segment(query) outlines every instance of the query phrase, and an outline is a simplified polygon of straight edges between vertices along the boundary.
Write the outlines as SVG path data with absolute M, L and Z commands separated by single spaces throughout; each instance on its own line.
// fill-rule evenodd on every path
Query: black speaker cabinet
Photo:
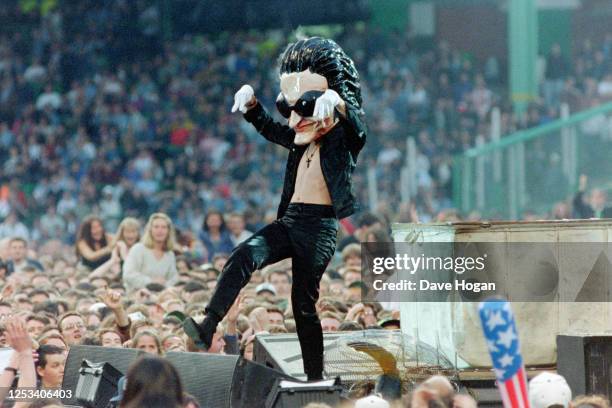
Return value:
M 296 380 L 267 366 L 242 359 L 238 356 L 201 353 L 169 352 L 164 357 L 175 366 L 179 374 L 184 390 L 194 396 L 203 407 L 236 408 L 259 406 L 264 407 L 267 396 L 274 391 L 277 380 Z M 63 390 L 72 390 L 73 398 L 64 400 L 65 405 L 81 406 L 76 397 L 77 385 L 83 362 L 87 360 L 88 364 L 107 363 L 113 366 L 120 374 L 125 375 L 131 363 L 143 353 L 135 349 L 110 348 L 95 346 L 72 346 L 70 350 L 66 365 L 63 382 Z M 97 407 L 98 401 L 92 401 L 91 392 L 84 392 L 95 389 L 85 383 L 93 378 L 89 375 L 82 382 L 81 389 L 91 405 Z
M 166 354 L 166 358 L 174 365 L 178 372 L 185 391 L 193 395 L 203 407 L 229 407 L 231 399 L 231 392 L 234 375 L 239 358 L 239 356 L 202 353 L 176 352 L 170 352 Z
M 601 394 L 611 398 L 612 394 L 611 374 L 612 368 L 612 335 L 558 335 L 557 340 L 557 372 L 566 379 L 574 395 L 587 394 Z

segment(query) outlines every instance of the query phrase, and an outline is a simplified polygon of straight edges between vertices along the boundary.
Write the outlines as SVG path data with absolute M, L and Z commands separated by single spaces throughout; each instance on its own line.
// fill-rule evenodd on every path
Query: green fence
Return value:
M 564 118 L 538 127 L 517 132 L 471 149 L 456 157 L 453 164 L 453 192 L 455 204 L 465 215 L 477 211 L 483 218 L 515 220 L 523 218 L 527 212 L 543 215 L 550 212 L 555 203 L 569 198 L 575 193 L 580 173 L 589 176 L 589 185 L 607 188 L 612 187 L 612 102 L 570 116 L 566 114 Z

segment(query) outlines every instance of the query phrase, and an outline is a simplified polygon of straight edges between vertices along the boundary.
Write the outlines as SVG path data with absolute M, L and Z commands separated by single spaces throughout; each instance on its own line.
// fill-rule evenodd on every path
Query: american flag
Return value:
M 527 379 L 520 350 L 518 336 L 512 310 L 509 302 L 502 300 L 488 300 L 480 303 L 479 311 L 485 339 L 490 353 L 497 380 L 498 388 L 502 397 L 504 408 L 529 408 L 529 404 L 527 388 Z

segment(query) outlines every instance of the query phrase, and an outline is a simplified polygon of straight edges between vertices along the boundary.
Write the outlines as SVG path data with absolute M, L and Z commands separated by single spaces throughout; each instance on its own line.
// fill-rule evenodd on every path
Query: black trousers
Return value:
M 206 309 L 206 313 L 219 321 L 224 317 L 241 290 L 249 281 L 253 271 L 287 258 L 292 257 L 292 279 L 291 302 L 301 349 L 305 372 L 309 379 L 321 379 L 323 371 L 323 339 L 322 330 L 315 306 L 319 296 L 319 283 L 324 272 L 336 249 L 338 223 L 332 206 L 312 204 L 291 203 L 283 217 L 264 227 L 234 249 L 223 270 L 214 294 Z

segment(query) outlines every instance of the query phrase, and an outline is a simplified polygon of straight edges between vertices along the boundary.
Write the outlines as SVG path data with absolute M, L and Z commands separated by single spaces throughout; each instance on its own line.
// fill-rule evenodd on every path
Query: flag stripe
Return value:
M 518 406 L 520 408 L 528 408 L 525 404 L 524 397 L 521 391 L 519 375 L 515 375 L 512 380 L 513 382 L 513 386 L 517 394 L 517 398 Z
M 503 406 L 507 408 L 511 406 L 509 398 L 508 393 L 505 386 L 503 385 L 498 381 L 498 388 L 500 392 L 502 398 Z
M 521 393 L 525 407 L 529 407 L 528 395 L 527 388 L 527 384 L 526 380 L 525 371 L 523 367 L 522 366 L 518 373 L 518 376 Z
M 506 389 L 507 390 L 510 402 L 510 407 L 515 408 L 519 408 L 518 399 L 515 388 L 514 387 L 513 379 L 509 379 L 511 380 L 507 380 L 504 384 Z

